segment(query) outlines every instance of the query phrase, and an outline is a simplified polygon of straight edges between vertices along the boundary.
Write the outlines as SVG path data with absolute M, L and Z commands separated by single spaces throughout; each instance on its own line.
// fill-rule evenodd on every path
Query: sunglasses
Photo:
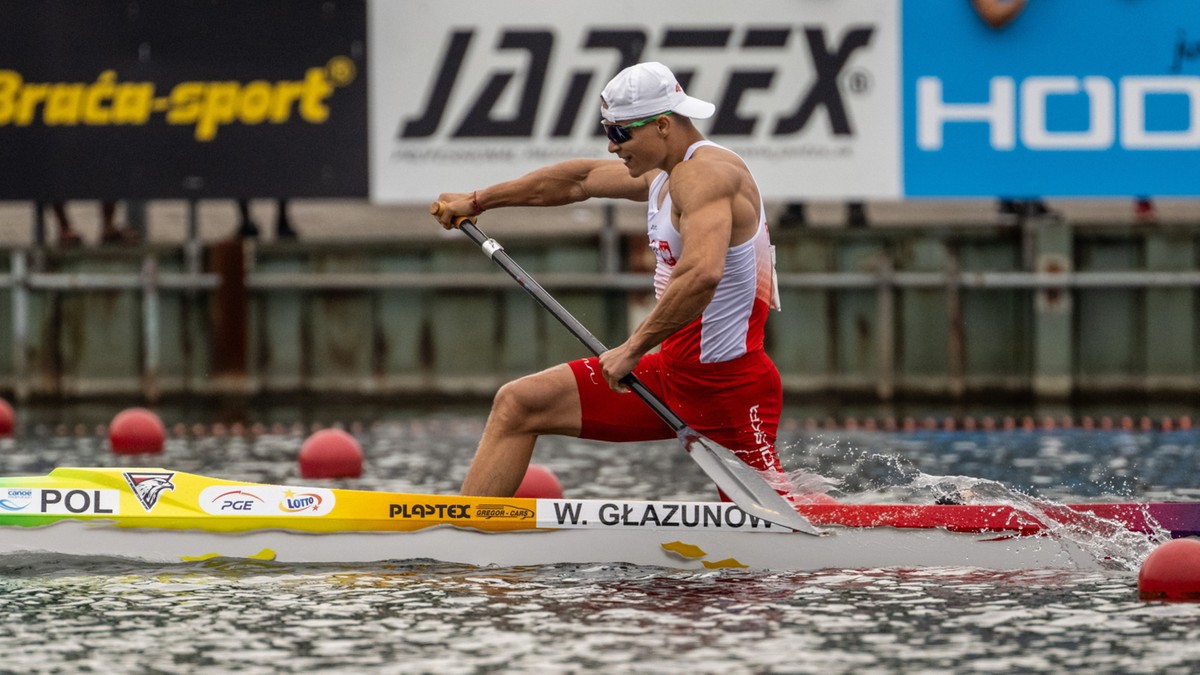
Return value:
M 660 114 L 620 126 L 602 121 L 608 140 L 615 144 L 621 144 L 629 141 L 632 137 L 631 130 L 651 123 L 664 116 L 671 115 L 671 110 Z

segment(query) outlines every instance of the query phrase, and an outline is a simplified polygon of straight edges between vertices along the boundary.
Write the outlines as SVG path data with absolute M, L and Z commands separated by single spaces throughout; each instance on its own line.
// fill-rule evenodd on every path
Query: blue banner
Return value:
M 911 0 L 902 6 L 904 195 L 911 197 L 1054 196 L 1200 196 L 1200 3 L 1193 0 L 1031 0 L 1017 19 L 1000 29 L 991 28 L 975 13 L 969 0 L 941 1 Z

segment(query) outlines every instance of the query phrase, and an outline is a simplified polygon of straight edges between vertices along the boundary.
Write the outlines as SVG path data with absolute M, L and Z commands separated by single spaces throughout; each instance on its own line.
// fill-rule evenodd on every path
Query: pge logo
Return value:
M 256 494 L 245 490 L 235 489 L 220 494 L 211 499 L 210 503 L 217 513 L 235 513 L 242 514 L 253 513 L 265 505 L 265 500 Z
M 511 27 L 500 28 L 493 54 L 499 61 L 502 52 L 523 52 L 527 66 L 522 74 L 491 62 L 491 73 L 464 68 L 477 33 L 476 29 L 458 29 L 450 35 L 439 65 L 431 74 L 429 93 L 419 114 L 401 120 L 397 140 L 429 138 L 449 124 L 451 138 L 509 138 L 534 136 L 537 117 L 552 120 L 547 136 L 558 139 L 575 135 L 581 113 L 595 138 L 604 135 L 596 118 L 597 87 L 621 69 L 648 59 L 647 46 L 656 47 L 653 57 L 672 64 L 678 80 L 685 90 L 698 71 L 703 69 L 707 78 L 719 78 L 717 109 L 709 130 L 712 135 L 749 137 L 765 121 L 774 137 L 795 135 L 804 130 L 818 111 L 824 111 L 834 137 L 854 135 L 843 93 L 862 93 L 872 80 L 868 72 L 847 70 L 856 52 L 868 47 L 877 28 L 869 25 L 848 25 L 838 40 L 825 25 L 756 24 L 751 29 L 730 25 L 700 29 L 669 26 L 656 30 L 589 28 L 584 35 L 565 36 L 566 50 L 577 49 L 579 54 L 560 56 L 561 62 L 582 63 L 611 51 L 618 65 L 611 73 L 574 65 L 560 75 L 552 71 L 551 55 L 564 50 L 551 30 Z M 788 44 L 796 32 L 804 42 L 808 57 L 800 56 L 812 76 L 800 84 L 787 70 L 797 64 Z M 451 102 L 458 90 L 478 92 L 464 107 L 451 111 Z M 793 107 L 788 110 L 761 101 L 780 92 Z M 735 58 L 748 56 L 761 62 L 754 65 L 738 65 Z M 791 93 L 798 85 L 807 87 L 797 104 Z

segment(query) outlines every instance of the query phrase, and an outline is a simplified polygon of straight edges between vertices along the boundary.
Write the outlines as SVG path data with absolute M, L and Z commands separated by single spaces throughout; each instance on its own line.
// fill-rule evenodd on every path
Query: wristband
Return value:
M 478 191 L 476 190 L 472 192 L 471 201 L 471 205 L 475 215 L 481 214 L 484 210 L 481 206 L 478 200 L 477 195 Z

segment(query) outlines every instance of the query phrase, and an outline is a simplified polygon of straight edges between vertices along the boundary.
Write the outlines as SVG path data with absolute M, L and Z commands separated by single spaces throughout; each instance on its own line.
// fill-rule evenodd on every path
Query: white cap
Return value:
M 694 119 L 705 119 L 713 115 L 715 108 L 713 104 L 686 95 L 671 70 L 659 62 L 644 62 L 624 69 L 607 84 L 602 93 L 601 114 L 604 121 L 613 122 L 640 119 L 669 111 Z

